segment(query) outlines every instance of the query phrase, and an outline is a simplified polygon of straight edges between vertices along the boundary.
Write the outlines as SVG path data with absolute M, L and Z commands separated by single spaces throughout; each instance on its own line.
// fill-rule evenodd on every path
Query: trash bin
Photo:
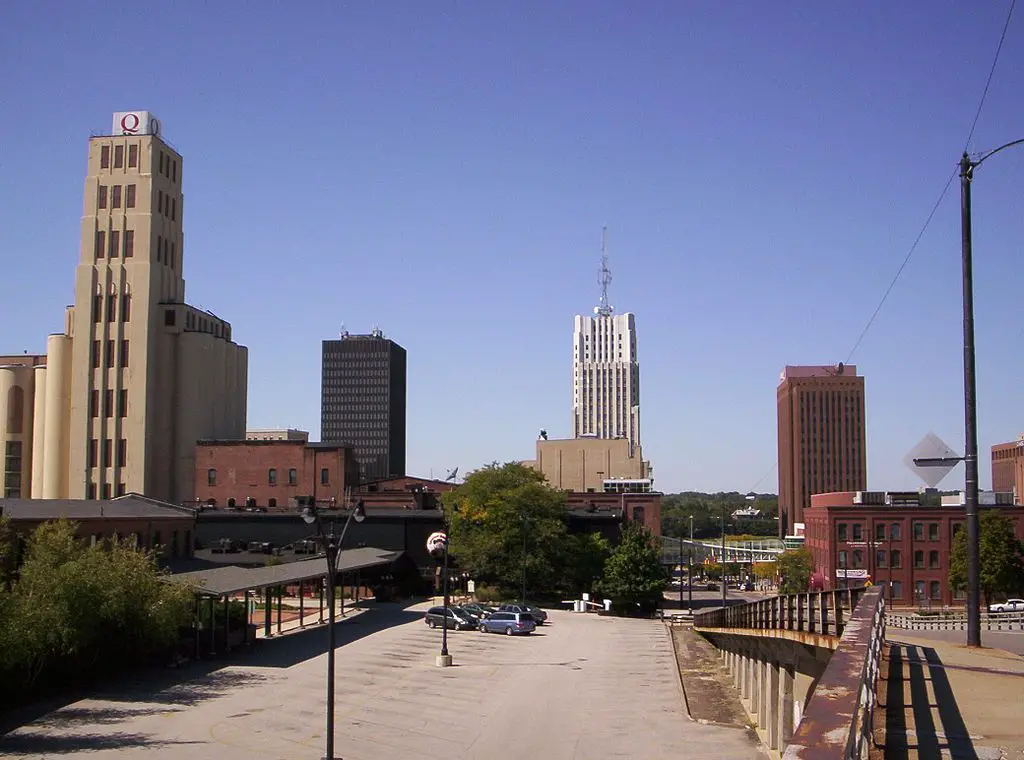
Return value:
M 604 609 L 606 612 L 611 611 L 612 601 L 613 600 L 607 599 L 603 599 Z

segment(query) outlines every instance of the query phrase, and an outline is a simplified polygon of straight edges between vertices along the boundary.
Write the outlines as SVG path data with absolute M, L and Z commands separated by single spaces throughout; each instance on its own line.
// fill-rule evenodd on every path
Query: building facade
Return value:
M 354 335 L 344 332 L 338 340 L 325 340 L 322 345 L 321 440 L 327 443 L 347 443 L 353 448 L 363 481 L 404 476 L 406 464 L 406 350 L 375 329 L 370 335 Z
M 0 395 L 0 419 L 12 419 L 11 401 L 23 410 L 20 437 L 23 473 L 18 496 L 48 499 L 110 499 L 133 491 L 175 504 L 193 499 L 195 441 L 207 437 L 242 437 L 246 426 L 247 350 L 232 341 L 231 325 L 215 315 L 185 303 L 183 232 L 182 156 L 160 137 L 159 122 L 147 112 L 115 113 L 111 134 L 89 138 L 74 305 L 66 308 L 63 332 L 48 337 L 46 361 L 14 373 L 19 391 Z M 4 431 L 4 442 L 14 434 Z
M 315 498 L 317 504 L 329 508 L 343 508 L 359 484 L 358 465 L 350 447 L 288 439 L 265 440 L 213 440 L 196 442 L 195 449 L 194 490 L 196 500 L 201 504 L 229 508 L 264 508 L 270 510 L 295 510 L 302 499 Z
M 814 558 L 813 587 L 826 590 L 885 583 L 887 601 L 894 606 L 948 606 L 965 604 L 965 596 L 952 590 L 948 584 L 949 560 L 955 535 L 964 528 L 965 514 L 961 494 L 940 498 L 937 493 L 921 495 L 916 492 L 846 492 L 812 494 L 811 506 L 804 511 L 805 545 Z M 1024 507 L 998 503 L 995 494 L 983 494 L 981 509 L 998 509 L 1014 520 L 1016 537 L 1024 539 Z
M 599 314 L 592 316 L 576 315 L 573 343 L 573 437 L 578 438 L 592 437 L 606 439 L 624 438 L 634 447 L 640 446 L 640 433 L 639 366 L 637 356 L 635 317 L 631 312 L 619 315 Z
M 308 441 L 309 437 L 309 432 L 290 428 L 288 429 L 275 429 L 247 430 L 245 436 L 246 440 L 277 440 Z
M 803 522 L 803 511 L 810 505 L 813 494 L 830 492 L 864 490 L 867 486 L 867 470 L 864 378 L 857 375 L 856 366 L 839 364 L 835 366 L 785 366 L 777 390 L 778 438 L 779 519 L 780 539 L 793 532 L 795 524 Z
M 1016 502 L 1020 503 L 1021 495 L 1024 491 L 1024 434 L 1015 441 L 993 445 L 991 451 L 992 489 L 997 492 L 1011 492 L 1015 494 Z
M 595 493 L 603 493 L 606 489 L 606 481 L 637 480 L 649 480 L 651 476 L 650 463 L 643 460 L 641 447 L 630 443 L 627 439 L 576 438 L 555 440 L 539 439 L 536 443 L 536 458 L 522 463 L 541 472 L 552 487 L 560 490 Z M 622 490 L 615 485 L 612 490 Z

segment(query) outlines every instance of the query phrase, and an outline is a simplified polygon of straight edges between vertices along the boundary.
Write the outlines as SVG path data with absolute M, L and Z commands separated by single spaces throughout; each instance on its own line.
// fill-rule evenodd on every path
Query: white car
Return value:
M 1019 612 L 1024 611 L 1024 599 L 1009 599 L 1004 602 L 993 603 L 989 607 L 989 611 L 994 613 L 1005 612 Z

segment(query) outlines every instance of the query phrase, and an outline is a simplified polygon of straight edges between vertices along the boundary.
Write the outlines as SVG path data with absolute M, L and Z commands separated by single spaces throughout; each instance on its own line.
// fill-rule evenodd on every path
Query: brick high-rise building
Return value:
M 803 522 L 803 510 L 811 505 L 811 494 L 865 490 L 867 486 L 867 474 L 864 378 L 857 375 L 855 366 L 839 364 L 834 366 L 786 366 L 777 390 L 778 427 L 779 527 L 780 537 L 792 533 L 794 523 Z
M 1018 503 L 1024 493 L 1024 434 L 1015 441 L 993 445 L 991 451 L 992 490 L 996 492 L 1014 492 Z
M 352 445 L 363 481 L 405 476 L 406 456 L 406 350 L 376 329 L 369 335 L 354 335 L 344 332 L 339 340 L 324 340 L 322 346 L 322 377 L 321 440 L 326 443 L 346 443 Z

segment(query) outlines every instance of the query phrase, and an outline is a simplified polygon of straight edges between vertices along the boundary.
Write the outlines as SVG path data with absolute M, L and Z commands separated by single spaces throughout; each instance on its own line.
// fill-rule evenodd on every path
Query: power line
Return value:
M 920 230 L 892 280 L 884 292 L 880 301 L 855 342 L 846 359 L 848 364 L 874 322 L 917 248 L 957 173 L 955 167 Z M 1016 0 L 1011 0 L 1006 19 L 980 99 L 967 138 L 964 150 L 966 151 L 970 144 L 980 117 L 997 65 L 1014 9 Z

